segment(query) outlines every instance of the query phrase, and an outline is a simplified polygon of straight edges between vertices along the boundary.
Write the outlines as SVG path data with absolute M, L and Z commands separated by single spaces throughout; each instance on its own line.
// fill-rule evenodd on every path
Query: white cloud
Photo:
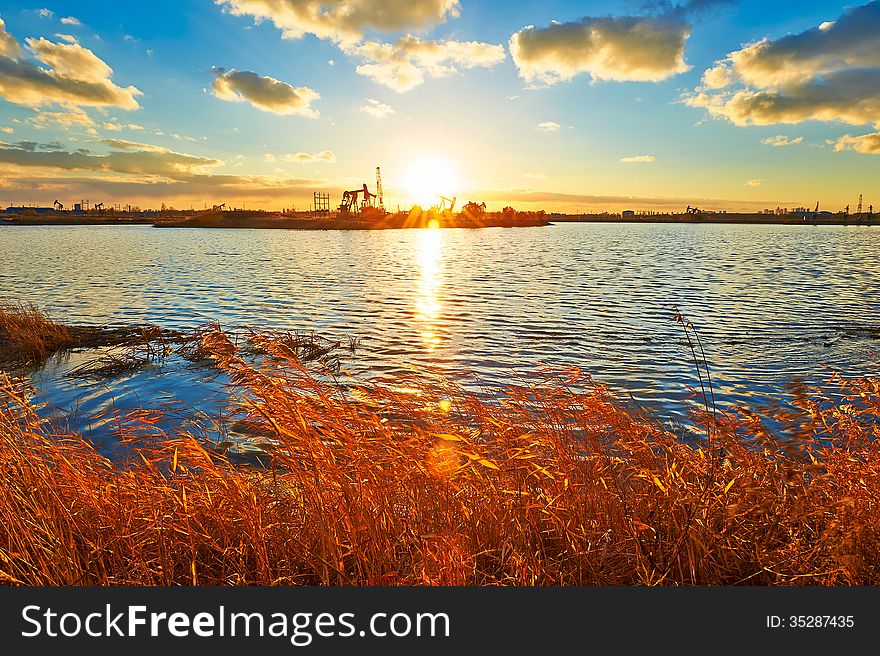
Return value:
M 37 110 L 36 116 L 25 120 L 35 127 L 44 127 L 50 124 L 54 124 L 59 125 L 65 128 L 80 127 L 84 127 L 89 128 L 94 126 L 94 122 L 88 114 L 80 108 L 73 107 L 65 111 L 47 111 Z
M 381 119 L 395 113 L 395 110 L 389 105 L 372 98 L 368 98 L 365 104 L 360 107 L 359 111 L 367 114 L 375 118 Z
M 649 163 L 655 161 L 655 157 L 651 155 L 638 155 L 636 156 L 630 156 L 622 158 L 620 161 L 626 163 Z
M 768 137 L 762 140 L 762 144 L 769 145 L 773 147 L 781 147 L 799 144 L 803 141 L 803 137 L 790 138 L 785 135 L 777 135 L 773 137 Z
M 290 162 L 302 164 L 305 163 L 313 163 L 320 162 L 333 163 L 336 161 L 335 154 L 331 151 L 325 150 L 315 153 L 298 152 L 294 154 L 285 154 L 282 159 L 286 162 Z
M 423 41 L 415 36 L 409 34 L 402 37 L 392 44 L 372 41 L 347 48 L 346 53 L 361 58 L 366 62 L 356 66 L 356 72 L 396 91 L 402 93 L 422 84 L 426 75 L 437 78 L 452 75 L 461 68 L 492 67 L 507 58 L 503 46 L 477 42 L 464 42 L 451 40 Z
M 42 8 L 38 10 L 38 15 L 41 17 L 46 18 L 50 18 L 54 16 L 54 12 L 51 10 L 46 8 Z
M 90 50 L 77 44 L 53 43 L 44 38 L 27 38 L 26 43 L 35 61 L 28 60 L 15 38 L 6 31 L 4 22 L 0 18 L 0 96 L 10 102 L 31 107 L 55 104 L 61 104 L 69 107 L 84 106 L 109 106 L 130 110 L 139 108 L 136 97 L 142 93 L 133 86 L 119 87 L 111 79 L 113 70 Z
M 74 44 L 79 42 L 76 37 L 72 35 L 60 33 L 55 33 L 55 37 L 68 43 Z
M 574 22 L 552 24 L 544 28 L 529 26 L 513 34 L 510 40 L 510 51 L 520 75 L 527 83 L 548 85 L 568 80 L 584 72 L 596 80 L 631 81 L 660 81 L 690 69 L 684 59 L 684 45 L 690 34 L 690 26 L 679 19 L 621 16 L 596 18 L 586 17 Z
M 258 109 L 282 115 L 298 114 L 312 118 L 318 118 L 318 111 L 311 107 L 311 103 L 321 97 L 319 93 L 307 87 L 297 87 L 268 76 L 261 76 L 253 72 L 247 71 L 226 70 L 221 68 L 212 69 L 216 77 L 212 84 L 213 94 L 223 100 L 238 102 L 247 102 Z
M 81 26 L 82 24 L 78 19 L 72 16 L 67 16 L 69 17 L 64 17 L 59 20 L 63 24 L 74 26 Z
M 880 2 L 875 1 L 858 7 L 849 8 L 835 21 L 774 40 L 767 38 L 732 52 L 704 73 L 701 85 L 684 99 L 689 105 L 704 108 L 714 117 L 726 119 L 739 126 L 752 125 L 795 124 L 810 120 L 837 121 L 853 125 L 880 125 Z
M 10 127 L 2 127 L 1 129 L 0 127 L 0 132 L 7 133 L 5 134 L 10 134 L 14 133 L 14 128 Z
M 761 185 L 763 180 L 759 179 L 751 179 L 745 183 L 745 186 L 756 187 Z
M 221 0 L 214 1 L 235 16 L 250 15 L 257 21 L 268 20 L 281 30 L 283 38 L 296 39 L 308 34 L 342 44 L 352 44 L 361 40 L 366 30 L 375 30 L 381 32 L 396 32 L 427 29 L 445 21 L 449 17 L 457 17 L 460 11 L 459 0 Z
M 852 151 L 864 154 L 880 154 L 880 132 L 877 132 L 868 134 L 856 136 L 847 134 L 832 142 L 836 152 L 845 151 Z
M 555 132 L 560 130 L 561 126 L 559 123 L 551 121 L 545 121 L 547 122 L 542 122 L 536 125 L 534 129 L 539 131 L 546 132 Z
M 266 162 L 274 162 L 277 160 L 276 159 L 274 155 L 270 153 L 266 153 L 263 157 L 263 161 Z

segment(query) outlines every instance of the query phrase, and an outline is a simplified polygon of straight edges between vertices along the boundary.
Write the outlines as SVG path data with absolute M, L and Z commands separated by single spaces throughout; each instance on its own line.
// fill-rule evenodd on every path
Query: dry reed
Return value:
M 627 408 L 574 369 L 547 375 L 539 385 L 507 388 L 499 399 L 489 401 L 432 375 L 415 376 L 394 386 L 342 387 L 302 363 L 285 340 L 263 334 L 258 347 L 269 358 L 246 359 L 232 338 L 216 328 L 201 333 L 198 349 L 226 373 L 238 400 L 229 418 L 270 437 L 266 467 L 234 466 L 205 432 L 163 434 L 161 413 L 144 409 L 118 417 L 117 436 L 129 447 L 126 459 L 111 463 L 82 438 L 39 416 L 30 405 L 27 385 L 3 374 L 0 385 L 0 580 L 12 584 L 47 585 L 106 584 L 321 584 L 584 585 L 799 584 L 860 585 L 880 582 L 880 461 L 877 454 L 880 380 L 869 377 L 845 383 L 843 400 L 833 400 L 818 390 L 801 390 L 792 411 L 695 414 L 695 423 L 711 424 L 712 444 L 687 444 L 646 415 Z

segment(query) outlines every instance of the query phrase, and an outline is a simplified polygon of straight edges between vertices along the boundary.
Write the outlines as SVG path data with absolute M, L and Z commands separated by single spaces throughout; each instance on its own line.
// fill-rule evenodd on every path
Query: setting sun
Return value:
M 405 179 L 405 191 L 411 202 L 427 208 L 438 204 L 442 196 L 451 196 L 455 194 L 458 183 L 458 179 L 452 164 L 439 157 L 414 161 Z

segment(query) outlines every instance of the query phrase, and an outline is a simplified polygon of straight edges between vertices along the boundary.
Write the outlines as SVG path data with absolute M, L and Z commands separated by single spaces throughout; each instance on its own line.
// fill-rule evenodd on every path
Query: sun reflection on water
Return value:
M 419 266 L 418 291 L 415 307 L 417 321 L 421 324 L 420 331 L 420 336 L 428 351 L 432 352 L 440 345 L 440 338 L 437 333 L 442 307 L 439 299 L 440 289 L 442 285 L 442 237 L 440 229 L 420 229 L 416 238 L 416 258 Z

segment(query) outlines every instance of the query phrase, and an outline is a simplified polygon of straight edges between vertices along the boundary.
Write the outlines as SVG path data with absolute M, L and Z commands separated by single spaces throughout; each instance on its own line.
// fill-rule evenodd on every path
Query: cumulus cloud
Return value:
M 356 72 L 400 93 L 405 92 L 422 84 L 426 75 L 437 78 L 452 75 L 460 68 L 491 67 L 507 58 L 503 46 L 473 41 L 467 42 L 450 40 L 424 41 L 408 33 L 393 43 L 368 42 L 347 48 L 346 52 L 365 61 L 356 68 Z
M 5 23 L 0 17 L 0 55 L 3 59 L 16 60 L 22 55 L 22 51 L 20 45 L 13 35 L 9 34 L 6 30 Z
M 281 30 L 283 38 L 296 39 L 308 34 L 335 42 L 352 44 L 361 40 L 368 29 L 384 32 L 394 32 L 425 29 L 445 21 L 449 17 L 457 17 L 460 12 L 459 0 L 220 0 L 214 1 L 235 16 L 249 15 L 257 21 L 269 20 Z
M 880 154 L 880 132 L 867 134 L 858 136 L 852 136 L 847 134 L 832 142 L 834 145 L 834 150 L 838 152 L 843 151 L 852 151 L 864 154 Z
M 54 16 L 54 12 L 52 10 L 45 8 L 40 8 L 37 13 L 41 17 L 46 18 L 50 18 Z
M 395 110 L 389 105 L 368 97 L 365 104 L 360 107 L 359 111 L 367 114 L 375 118 L 381 119 L 395 113 Z
M 651 155 L 638 155 L 636 156 L 630 156 L 622 158 L 620 161 L 626 163 L 647 163 L 655 161 L 655 157 Z
M 819 26 L 774 40 L 767 38 L 732 52 L 704 73 L 701 85 L 684 100 L 688 105 L 705 108 L 713 117 L 726 119 L 739 126 L 751 125 L 792 124 L 813 120 L 880 127 L 880 3 L 876 0 L 865 5 L 849 8 L 836 21 L 826 21 Z
M 555 132 L 560 130 L 561 126 L 560 124 L 552 121 L 545 121 L 547 122 L 542 122 L 536 125 L 534 129 L 538 131 L 545 132 Z
M 135 98 L 142 93 L 134 86 L 118 87 L 111 79 L 113 70 L 90 50 L 75 43 L 53 43 L 44 38 L 27 38 L 26 44 L 35 61 L 28 59 L 15 38 L 6 31 L 5 24 L 0 18 L 0 97 L 15 104 L 33 107 L 55 104 L 71 106 L 110 106 L 128 110 L 138 109 L 139 105 Z
M 583 73 L 589 74 L 594 80 L 629 81 L 660 81 L 690 69 L 684 59 L 684 46 L 690 35 L 690 26 L 680 19 L 668 17 L 661 18 L 622 16 L 618 17 L 586 17 L 574 22 L 556 23 L 544 28 L 527 27 L 513 34 L 510 40 L 510 51 L 520 75 L 527 83 L 548 85 L 567 80 Z
M 335 154 L 331 151 L 325 150 L 315 153 L 298 152 L 294 154 L 285 154 L 282 159 L 286 162 L 301 163 L 314 163 L 318 162 L 333 163 L 336 161 Z
M 803 141 L 803 137 L 790 138 L 785 135 L 777 135 L 773 137 L 768 137 L 762 140 L 762 144 L 769 145 L 773 147 L 781 147 L 793 145 L 801 143 Z
M 212 86 L 214 95 L 220 99 L 237 102 L 247 102 L 258 109 L 282 115 L 297 114 L 317 119 L 319 113 L 310 104 L 321 97 L 319 93 L 307 87 L 297 87 L 268 76 L 261 76 L 254 72 L 246 71 L 226 70 L 222 68 L 213 69 L 215 76 Z
M 85 150 L 67 151 L 58 149 L 50 145 L 27 142 L 0 148 L 0 164 L 8 164 L 23 167 L 37 167 L 70 171 L 86 171 L 156 176 L 169 178 L 186 177 L 205 167 L 215 167 L 223 163 L 215 159 L 176 152 L 157 146 L 107 138 L 102 142 L 111 147 L 111 152 L 106 154 L 95 154 Z
M 69 17 L 64 17 L 59 20 L 63 24 L 74 26 L 81 26 L 82 24 L 78 19 L 72 16 L 67 16 Z

